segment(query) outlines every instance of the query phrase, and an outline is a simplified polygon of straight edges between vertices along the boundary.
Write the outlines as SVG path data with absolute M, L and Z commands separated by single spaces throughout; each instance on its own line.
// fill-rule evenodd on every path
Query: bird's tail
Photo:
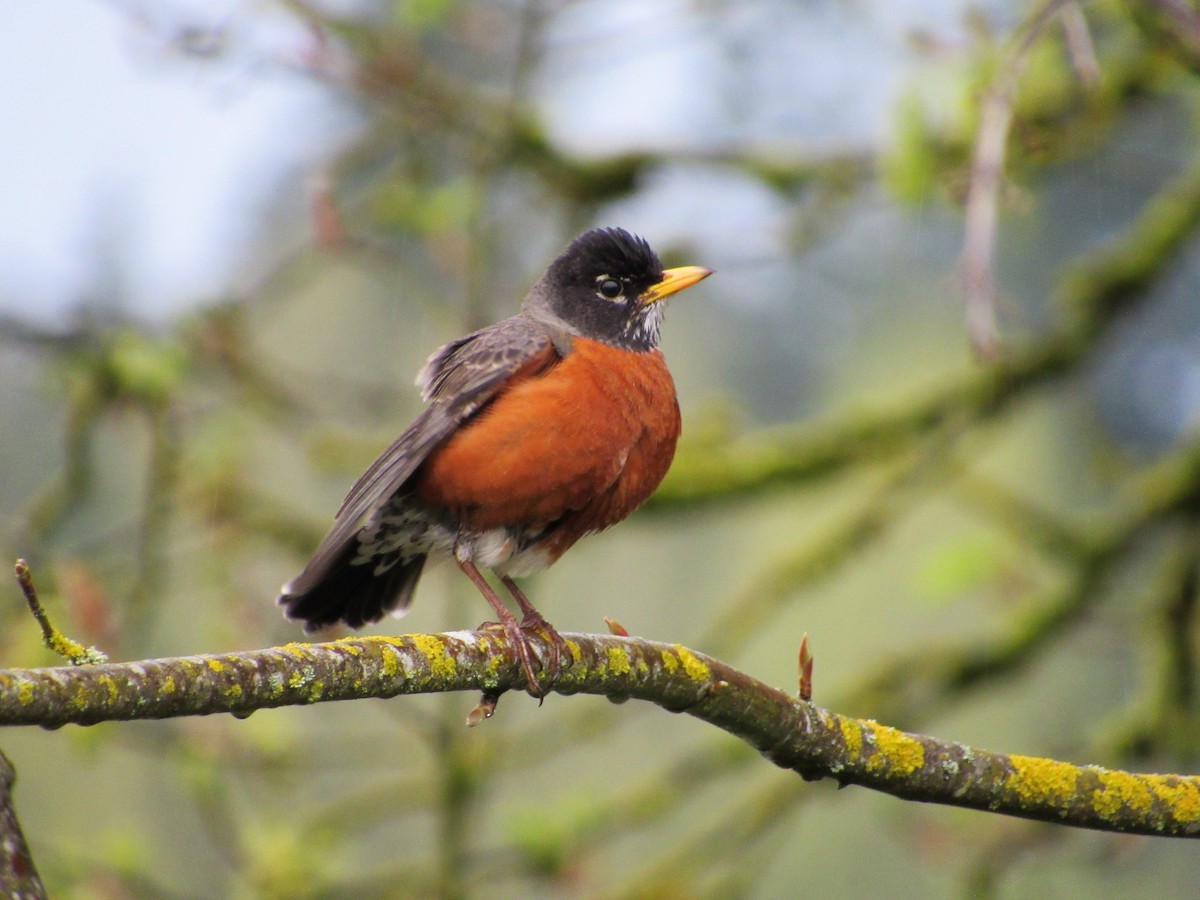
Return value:
M 374 563 L 352 564 L 358 546 L 352 542 L 314 579 L 306 578 L 307 572 L 285 585 L 277 601 L 288 618 L 304 622 L 306 631 L 311 632 L 341 622 L 354 629 L 379 621 L 386 613 L 406 610 L 409 605 L 427 557 L 422 555 L 398 561 L 389 569 L 377 575 Z

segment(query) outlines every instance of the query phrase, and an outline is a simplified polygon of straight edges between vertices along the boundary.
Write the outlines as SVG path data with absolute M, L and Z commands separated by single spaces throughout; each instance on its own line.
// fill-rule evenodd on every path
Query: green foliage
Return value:
M 112 389 L 117 396 L 127 397 L 154 406 L 167 402 L 180 388 L 188 362 L 186 352 L 176 340 L 153 340 L 138 331 L 122 329 L 115 337 L 103 362 L 111 376 Z
M 919 568 L 916 575 L 918 590 L 936 600 L 946 601 L 994 582 L 1008 567 L 1003 551 L 994 539 L 979 536 L 948 540 L 940 546 L 933 549 Z
M 451 13 L 458 4 L 457 0 L 399 0 L 394 5 L 394 13 L 398 24 L 406 28 L 416 30 L 430 30 L 444 24 Z
M 373 218 L 379 228 L 405 230 L 428 235 L 461 232 L 478 212 L 479 197 L 470 179 L 461 178 L 437 185 L 428 185 L 406 178 L 393 178 L 375 190 L 372 205 Z
M 884 183 L 895 197 L 902 202 L 915 204 L 928 202 L 935 197 L 944 169 L 944 146 L 939 140 L 925 116 L 923 103 L 917 94 L 910 89 L 897 104 L 891 142 L 880 162 L 881 173 Z
M 1020 79 L 1015 98 L 1015 114 L 1018 118 L 1029 117 L 1043 117 L 1065 111 L 1078 101 L 1081 91 L 1078 74 L 1072 69 L 1066 50 L 1060 40 L 1048 38 L 1034 42 L 1025 60 L 1025 67 Z

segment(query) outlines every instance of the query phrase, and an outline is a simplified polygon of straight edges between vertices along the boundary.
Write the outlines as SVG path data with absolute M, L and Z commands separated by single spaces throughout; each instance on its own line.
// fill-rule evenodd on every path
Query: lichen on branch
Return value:
M 1031 757 L 993 753 L 844 716 L 810 704 L 683 646 L 612 635 L 565 634 L 570 655 L 553 690 L 561 694 L 590 693 L 617 699 L 639 699 L 704 720 L 750 743 L 771 761 L 808 779 L 832 778 L 843 784 L 858 784 L 899 797 L 1114 832 L 1200 838 L 1200 776 L 1142 775 Z M 471 690 L 495 693 L 524 688 L 519 664 L 500 634 L 483 631 L 347 639 L 315 644 L 297 643 L 259 651 L 74 667 L 0 670 L 0 724 L 53 726 L 224 713 L 245 716 L 260 708 L 408 694 Z

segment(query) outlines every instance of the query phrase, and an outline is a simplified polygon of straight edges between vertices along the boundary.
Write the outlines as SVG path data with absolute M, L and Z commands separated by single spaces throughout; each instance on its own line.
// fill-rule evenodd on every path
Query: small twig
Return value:
M 812 686 L 814 657 L 811 652 L 808 633 L 806 632 L 802 635 L 798 656 L 799 677 L 798 694 L 799 698 L 804 701 L 812 701 Z
M 1061 16 L 1064 38 L 1073 69 L 1081 84 L 1090 90 L 1098 86 L 1101 79 L 1101 72 L 1090 30 L 1078 0 L 1073 0 L 1065 5 L 1061 12 Z
M 996 319 L 996 290 L 994 273 L 999 197 L 1017 86 L 1033 45 L 1065 5 L 1079 10 L 1065 0 L 1046 0 L 1024 25 L 1001 61 L 996 74 L 984 95 L 971 166 L 965 210 L 964 239 L 959 268 L 965 296 L 967 330 L 975 353 L 983 360 L 995 360 L 1002 350 Z M 1068 19 L 1066 26 L 1069 33 L 1073 30 Z
M 610 617 L 605 616 L 604 621 L 608 629 L 610 634 L 622 637 L 628 637 L 629 633 L 622 624 Z
M 40 602 L 32 577 L 30 567 L 25 559 L 17 559 L 14 569 L 15 576 L 32 614 L 41 628 L 45 646 L 65 659 L 73 665 L 103 664 L 108 661 L 107 655 L 93 647 L 87 647 L 65 636 L 53 626 Z
M 496 710 L 502 691 L 483 691 L 479 702 L 468 715 L 466 722 L 467 727 L 475 727 L 483 721 L 492 717 Z
M 322 169 L 310 176 L 307 184 L 309 208 L 309 220 L 313 243 L 320 249 L 336 255 L 353 247 L 356 243 L 355 238 L 351 235 L 344 215 L 335 196 L 332 177 L 327 169 Z

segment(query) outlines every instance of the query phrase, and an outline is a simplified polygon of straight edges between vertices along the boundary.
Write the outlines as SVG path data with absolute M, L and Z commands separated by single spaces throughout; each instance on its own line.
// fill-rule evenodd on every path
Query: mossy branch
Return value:
M 993 753 L 836 714 L 774 689 L 724 664 L 680 646 L 616 636 L 568 634 L 571 657 L 553 691 L 562 694 L 586 693 L 651 701 L 669 711 L 689 713 L 744 740 L 776 764 L 809 779 L 832 778 L 843 784 L 861 785 L 900 797 L 1114 832 L 1200 838 L 1200 776 L 1141 775 L 1038 758 Z M 340 700 L 452 691 L 500 692 L 524 687 L 517 659 L 499 635 L 488 631 L 350 639 L 220 655 L 183 657 L 81 667 L 0 670 L 0 724 L 55 726 L 218 713 L 246 716 L 257 709 Z

